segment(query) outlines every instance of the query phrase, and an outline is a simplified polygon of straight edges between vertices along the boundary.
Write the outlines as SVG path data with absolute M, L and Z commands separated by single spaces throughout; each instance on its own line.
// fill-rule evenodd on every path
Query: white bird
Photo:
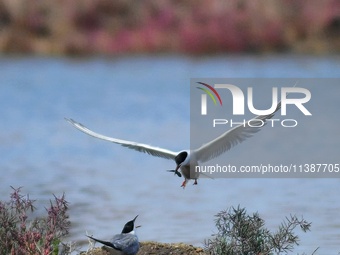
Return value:
M 110 137 L 99 134 L 91 130 L 74 120 L 65 118 L 69 122 L 76 128 L 85 133 L 96 138 L 115 143 L 134 150 L 162 158 L 174 160 L 176 162 L 176 166 L 175 170 L 171 170 L 180 177 L 179 168 L 184 177 L 184 180 L 181 187 L 185 188 L 188 180 L 193 179 L 195 185 L 199 176 L 199 172 L 191 171 L 189 169 L 194 169 L 200 163 L 208 161 L 219 156 L 229 150 L 234 146 L 242 142 L 256 133 L 266 124 L 267 120 L 273 117 L 275 113 L 281 108 L 281 102 L 279 102 L 274 112 L 267 115 L 258 116 L 229 130 L 213 140 L 194 150 L 184 150 L 177 152 L 145 144 Z M 252 125 L 249 125 L 250 121 Z

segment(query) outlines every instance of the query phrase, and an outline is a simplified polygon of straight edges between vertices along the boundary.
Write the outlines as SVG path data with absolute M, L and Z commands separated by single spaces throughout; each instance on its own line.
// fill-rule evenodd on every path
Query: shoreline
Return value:
M 136 255 L 148 255 L 152 254 L 163 255 L 168 255 L 170 254 L 175 255 L 208 255 L 204 251 L 204 249 L 200 247 L 196 247 L 192 245 L 181 243 L 163 243 L 151 241 L 144 241 L 140 243 L 140 247 L 139 251 Z M 113 249 L 105 246 L 95 248 L 90 251 L 86 252 L 81 252 L 80 255 L 119 255 L 120 253 Z

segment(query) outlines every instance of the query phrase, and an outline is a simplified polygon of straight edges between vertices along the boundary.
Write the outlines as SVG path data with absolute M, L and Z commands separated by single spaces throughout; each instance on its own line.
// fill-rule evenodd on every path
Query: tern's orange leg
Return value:
M 187 180 L 185 179 L 182 184 L 181 187 L 183 187 L 183 190 L 186 186 Z

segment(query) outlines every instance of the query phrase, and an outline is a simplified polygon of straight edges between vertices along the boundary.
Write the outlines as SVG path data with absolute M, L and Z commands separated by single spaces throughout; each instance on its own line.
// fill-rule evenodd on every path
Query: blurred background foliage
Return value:
M 56 55 L 118 54 L 131 53 L 164 53 L 213 54 L 224 52 L 278 52 L 327 53 L 338 53 L 340 49 L 340 0 L 279 0 L 275 1 L 267 0 L 191 0 L 185 1 L 171 0 L 17 0 L 0 0 L 0 53 L 26 53 Z

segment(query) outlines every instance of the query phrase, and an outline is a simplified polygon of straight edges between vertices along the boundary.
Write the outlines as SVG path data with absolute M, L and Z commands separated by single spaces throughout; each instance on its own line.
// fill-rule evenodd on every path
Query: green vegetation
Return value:
M 141 254 L 148 254 L 149 250 L 158 250 L 159 254 L 166 254 L 170 251 L 174 254 L 188 254 L 188 248 L 190 248 L 190 254 L 231 255 L 262 255 L 287 254 L 293 251 L 294 247 L 300 243 L 298 237 L 294 231 L 299 227 L 304 233 L 310 230 L 311 224 L 304 219 L 291 215 L 282 222 L 277 231 L 273 232 L 266 228 L 264 220 L 260 217 L 258 213 L 248 214 L 245 209 L 238 206 L 237 208 L 232 207 L 227 210 L 219 212 L 216 216 L 216 225 L 218 232 L 205 242 L 205 249 L 186 246 L 184 251 L 179 245 L 173 244 L 142 243 Z M 30 199 L 28 195 L 25 196 L 21 194 L 21 188 L 12 188 L 13 190 L 10 196 L 10 200 L 6 202 L 0 201 L 0 255 L 66 255 L 72 252 L 71 245 L 60 242 L 69 232 L 70 223 L 67 212 L 68 208 L 68 203 L 63 195 L 59 198 L 55 196 L 53 200 L 50 200 L 50 206 L 46 208 L 47 216 L 30 220 L 35 209 L 33 205 L 35 200 Z M 93 246 L 89 251 L 93 251 Z M 102 250 L 97 254 L 102 254 Z
M 233 207 L 228 210 L 222 211 L 216 215 L 216 225 L 218 232 L 213 238 L 206 241 L 205 246 L 207 253 L 213 255 L 252 255 L 261 254 L 265 255 L 280 254 L 286 254 L 293 250 L 294 246 L 299 244 L 298 236 L 294 232 L 295 228 L 299 227 L 305 232 L 310 230 L 311 223 L 309 223 L 302 218 L 300 219 L 291 215 L 282 222 L 277 231 L 273 233 L 265 227 L 265 223 L 258 213 L 253 213 L 252 215 L 248 215 L 245 209 L 239 207 L 235 208 Z

